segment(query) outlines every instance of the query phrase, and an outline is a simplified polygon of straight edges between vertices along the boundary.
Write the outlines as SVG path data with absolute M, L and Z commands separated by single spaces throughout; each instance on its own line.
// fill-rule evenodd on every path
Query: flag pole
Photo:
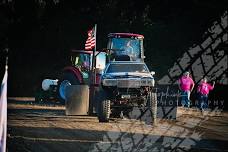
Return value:
M 95 37 L 94 35 L 95 39 L 95 46 L 93 50 L 93 62 L 92 60 L 93 64 L 93 68 L 92 66 L 93 70 L 93 81 L 92 79 L 93 86 L 96 82 L 96 41 L 97 37 L 96 39 L 97 28 L 97 24 L 96 23 L 94 27 L 94 31 Z
M 90 91 L 89 106 L 89 112 L 88 110 L 89 115 L 92 115 L 93 114 L 93 110 L 94 104 L 93 105 L 94 100 L 95 92 L 96 74 L 96 58 L 95 60 L 96 56 L 95 54 L 96 52 L 96 41 L 97 37 L 96 39 L 97 28 L 97 24 L 95 24 L 94 29 L 95 44 L 92 55 L 92 65 L 91 74 Z

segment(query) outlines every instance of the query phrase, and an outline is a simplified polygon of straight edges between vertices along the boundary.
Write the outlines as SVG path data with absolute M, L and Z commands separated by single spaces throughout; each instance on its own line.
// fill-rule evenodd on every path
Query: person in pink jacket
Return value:
M 197 86 L 198 100 L 199 101 L 198 105 L 201 111 L 203 111 L 205 107 L 206 109 L 208 106 L 208 95 L 210 91 L 214 89 L 215 82 L 213 80 L 213 84 L 211 86 L 208 82 L 207 84 L 207 79 L 205 78 L 203 78 L 200 83 L 198 87 Z
M 178 80 L 179 88 L 181 91 L 181 102 L 182 106 L 186 107 L 190 107 L 190 93 L 191 93 L 193 89 L 195 84 L 194 83 L 194 82 L 190 76 L 190 73 L 189 72 L 185 72 L 182 77 Z

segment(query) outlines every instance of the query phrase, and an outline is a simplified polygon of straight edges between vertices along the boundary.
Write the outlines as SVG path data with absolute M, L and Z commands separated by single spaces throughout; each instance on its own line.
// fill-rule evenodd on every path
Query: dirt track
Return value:
M 172 120 L 158 120 L 156 126 L 146 123 L 147 122 L 134 119 L 112 119 L 110 123 L 99 123 L 95 116 L 65 116 L 65 106 L 56 105 L 52 102 L 38 104 L 34 102 L 32 98 L 11 98 L 8 102 L 8 133 L 7 146 L 9 152 L 16 152 L 20 151 L 27 152 L 60 152 L 83 151 L 166 151 L 170 150 L 181 151 L 228 151 L 228 113 L 226 112 L 219 113 L 211 112 L 205 113 L 203 116 L 201 113 L 194 110 L 186 110 L 178 108 L 178 116 L 176 121 Z

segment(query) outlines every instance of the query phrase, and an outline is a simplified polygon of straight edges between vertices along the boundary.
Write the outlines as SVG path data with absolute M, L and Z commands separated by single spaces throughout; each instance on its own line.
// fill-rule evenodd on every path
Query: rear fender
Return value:
M 63 70 L 63 72 L 72 72 L 82 85 L 83 82 L 84 83 L 82 74 L 80 70 L 76 67 L 68 66 L 69 67 L 65 67 Z

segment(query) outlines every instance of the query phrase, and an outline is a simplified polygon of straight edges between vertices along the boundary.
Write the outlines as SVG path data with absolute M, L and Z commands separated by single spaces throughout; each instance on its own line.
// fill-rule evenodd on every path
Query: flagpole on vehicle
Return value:
M 96 38 L 97 28 L 97 24 L 95 24 L 94 29 L 95 44 L 95 46 L 93 50 L 93 59 L 92 57 L 93 61 L 92 60 L 93 63 L 93 86 L 96 82 Z
M 91 77 L 90 81 L 91 79 L 90 88 L 90 96 L 89 101 L 90 99 L 89 104 L 89 115 L 92 115 L 93 113 L 93 103 L 95 92 L 96 76 L 96 38 L 97 28 L 97 24 L 95 24 L 94 29 L 95 47 L 94 45 L 94 47 L 92 57 L 92 72 Z

